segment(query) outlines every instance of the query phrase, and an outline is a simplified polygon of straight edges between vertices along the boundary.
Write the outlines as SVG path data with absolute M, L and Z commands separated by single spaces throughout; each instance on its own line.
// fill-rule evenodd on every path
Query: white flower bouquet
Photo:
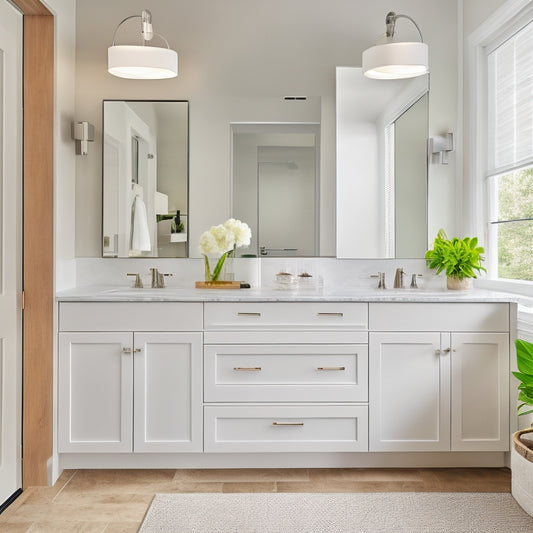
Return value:
M 204 256 L 205 270 L 205 281 L 218 281 L 220 275 L 225 261 L 229 254 L 239 247 L 248 246 L 251 240 L 251 230 L 247 224 L 235 219 L 231 218 L 222 224 L 212 227 L 201 235 L 199 243 L 200 250 Z M 212 272 L 210 268 L 208 254 L 221 254 Z

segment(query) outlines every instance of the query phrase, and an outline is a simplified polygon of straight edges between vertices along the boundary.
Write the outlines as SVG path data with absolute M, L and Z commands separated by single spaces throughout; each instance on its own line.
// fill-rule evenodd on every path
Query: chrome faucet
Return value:
M 403 268 L 397 268 L 396 271 L 393 288 L 404 288 L 404 272 Z
M 152 278 L 151 287 L 154 288 L 164 288 L 165 286 L 165 282 L 164 277 L 167 276 L 172 276 L 172 274 L 164 274 L 159 272 L 157 268 L 150 268 L 150 270 L 152 274 Z

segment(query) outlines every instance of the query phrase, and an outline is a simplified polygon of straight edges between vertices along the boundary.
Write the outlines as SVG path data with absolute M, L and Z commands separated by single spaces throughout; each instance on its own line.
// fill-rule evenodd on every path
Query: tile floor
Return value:
M 449 469 L 267 469 L 233 470 L 74 470 L 64 471 L 54 487 L 33 487 L 28 489 L 8 508 L 0 516 L 0 532 L 63 533 L 123 533 L 136 532 L 155 493 L 190 492 L 384 492 L 388 491 L 475 492 L 510 492 L 510 470 L 503 468 L 453 468 Z

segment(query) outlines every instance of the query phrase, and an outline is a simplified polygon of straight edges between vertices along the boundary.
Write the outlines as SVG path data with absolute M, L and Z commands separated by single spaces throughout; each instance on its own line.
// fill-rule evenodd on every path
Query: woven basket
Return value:
M 514 433 L 513 436 L 514 449 L 523 457 L 528 461 L 533 463 L 533 450 L 528 447 L 520 440 L 520 436 L 524 434 L 533 432 L 533 428 L 526 428 L 528 429 L 521 430 Z

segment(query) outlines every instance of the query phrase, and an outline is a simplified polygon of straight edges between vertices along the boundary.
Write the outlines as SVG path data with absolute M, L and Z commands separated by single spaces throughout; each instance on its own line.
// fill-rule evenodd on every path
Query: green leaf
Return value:
M 517 366 L 521 373 L 529 375 L 533 375 L 533 344 L 526 341 L 520 339 L 516 339 L 515 344 L 517 355 Z

